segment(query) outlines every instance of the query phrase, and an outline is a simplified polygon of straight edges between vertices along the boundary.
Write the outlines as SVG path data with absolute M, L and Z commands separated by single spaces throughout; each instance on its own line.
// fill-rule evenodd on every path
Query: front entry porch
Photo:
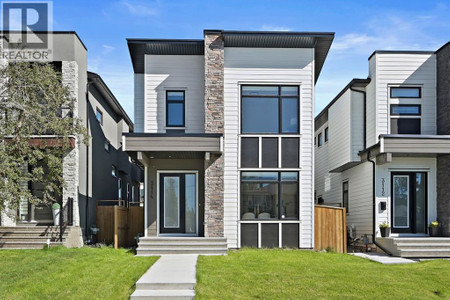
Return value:
M 415 237 L 391 237 L 377 238 L 377 242 L 391 255 L 400 257 L 417 258 L 450 258 L 450 237 L 431 237 L 425 236 L 421 237 L 417 236 Z

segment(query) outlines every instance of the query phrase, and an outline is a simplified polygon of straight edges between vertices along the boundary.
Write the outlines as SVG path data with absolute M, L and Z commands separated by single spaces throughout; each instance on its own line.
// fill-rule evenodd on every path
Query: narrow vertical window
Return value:
M 324 131 L 324 140 L 326 143 L 329 139 L 329 131 L 327 126 Z
M 322 134 L 323 133 L 319 133 L 318 138 L 318 147 L 321 147 L 323 143 Z
M 102 125 L 103 125 L 103 115 L 102 111 L 98 108 L 96 110 L 96 118 L 98 122 Z
M 185 127 L 185 91 L 166 91 L 166 127 Z
M 342 194 L 343 200 L 343 206 L 344 208 L 345 206 L 347 214 L 349 211 L 349 185 L 348 181 L 344 181 L 346 182 L 343 182 L 343 190 Z

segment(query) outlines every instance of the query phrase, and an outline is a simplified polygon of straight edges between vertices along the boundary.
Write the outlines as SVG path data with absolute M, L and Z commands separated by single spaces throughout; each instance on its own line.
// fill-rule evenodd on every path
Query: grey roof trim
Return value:
M 437 53 L 439 52 L 448 46 L 450 45 L 450 41 L 449 41 L 443 45 L 437 50 L 434 52 Z
M 364 79 L 354 78 L 346 85 L 330 103 L 315 117 L 315 129 L 317 129 L 321 127 L 327 120 L 328 122 L 328 109 L 351 87 L 365 87 L 371 82 L 371 78 Z
M 121 105 L 117 99 L 103 80 L 100 75 L 96 73 L 88 71 L 88 81 L 92 82 L 100 92 L 102 92 L 107 102 L 114 111 L 116 113 L 123 118 L 130 128 L 130 132 L 134 130 L 134 125 L 130 118 Z
M 40 34 L 44 33 L 59 34 L 74 34 L 78 39 L 82 45 L 85 49 L 87 52 L 87 48 L 79 36 L 76 31 L 35 31 L 35 33 Z M 0 30 L 0 34 L 3 35 L 4 33 L 15 32 L 19 32 L 21 31 L 16 31 L 10 30 L 12 31 L 4 30 Z M 5 35 L 4 38 L 8 41 L 7 37 Z
M 334 32 L 306 32 L 284 31 L 242 31 L 207 29 L 203 34 L 219 34 L 223 36 L 225 47 L 244 47 L 267 48 L 314 48 L 315 64 L 315 80 L 317 81 L 322 68 L 331 46 L 334 36 Z M 204 40 L 190 39 L 139 39 L 129 38 L 127 41 L 134 71 L 136 73 L 144 73 L 144 54 L 163 55 L 204 55 Z
M 331 173 L 340 173 L 361 164 L 363 162 L 359 161 L 353 161 L 342 165 L 334 169 L 329 171 Z
M 159 55 L 204 55 L 204 41 L 197 39 L 127 39 L 127 42 L 135 74 L 136 73 L 144 73 L 144 57 L 146 54 Z
M 382 138 L 394 138 L 413 139 L 450 139 L 450 135 L 425 135 L 407 134 L 380 134 L 379 137 Z
M 223 135 L 224 134 L 218 133 L 187 133 L 177 132 L 157 133 L 136 133 L 132 132 L 134 133 L 123 133 L 123 136 L 130 137 L 222 137 Z
M 376 54 L 434 54 L 435 52 L 436 51 L 431 51 L 413 50 L 376 50 L 369 56 L 368 60 L 369 60 Z

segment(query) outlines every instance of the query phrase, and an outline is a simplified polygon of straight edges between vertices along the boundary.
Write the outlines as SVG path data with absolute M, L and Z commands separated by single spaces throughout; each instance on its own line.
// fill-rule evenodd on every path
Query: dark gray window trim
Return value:
M 390 98 L 395 98 L 393 99 L 400 98 L 406 98 L 417 99 L 422 98 L 422 88 L 419 86 L 391 86 L 389 89 L 389 94 Z M 418 89 L 419 93 L 418 97 L 393 97 L 392 95 L 392 91 L 395 89 Z
M 110 151 L 111 145 L 110 141 L 106 139 L 104 143 L 104 150 L 109 153 Z M 107 150 L 106 148 L 107 145 Z
M 166 90 L 165 96 L 166 98 L 165 108 L 166 110 L 166 128 L 181 128 L 185 127 L 186 109 L 186 91 L 184 90 Z M 183 124 L 181 125 L 172 125 L 168 124 L 169 120 L 168 116 L 169 112 L 168 106 L 169 102 L 172 103 L 179 103 L 183 104 Z M 168 93 L 170 92 L 182 92 L 183 94 L 183 100 L 168 100 Z
M 419 104 L 391 104 L 390 107 L 390 115 L 393 116 L 421 116 L 422 112 L 421 105 Z M 393 113 L 393 108 L 395 107 L 418 107 L 419 109 L 419 110 L 418 114 L 399 114 Z
M 344 180 L 342 183 L 342 205 L 346 208 L 346 212 L 348 215 L 349 211 L 349 189 L 350 191 L 349 184 L 349 180 Z M 347 195 L 347 203 L 344 202 L 344 196 L 345 192 Z M 347 189 L 345 190 L 344 191 L 344 186 L 347 185 Z
M 111 175 L 116 178 L 118 177 L 118 172 L 117 174 L 118 170 L 117 168 L 113 163 L 112 166 Z M 114 175 L 112 171 L 114 170 Z
M 300 175 L 298 171 L 288 171 L 284 170 L 276 171 L 269 171 L 260 170 L 256 171 L 246 171 L 240 172 L 240 180 L 239 185 L 243 184 L 242 177 L 242 172 L 252 172 L 261 173 L 267 172 L 274 173 L 278 173 L 278 180 L 247 180 L 243 183 L 274 183 L 278 184 L 277 192 L 279 197 L 278 206 L 278 220 L 266 220 L 272 222 L 279 222 L 283 220 L 300 220 L 300 202 L 299 204 L 300 196 L 300 191 L 298 191 L 297 196 L 298 207 L 297 210 L 297 218 L 293 219 L 294 218 L 281 218 L 282 207 L 283 202 L 281 198 L 282 192 L 282 183 L 287 184 L 297 184 L 300 190 Z M 297 181 L 281 181 L 281 173 L 288 172 L 297 173 Z M 239 207 L 242 201 L 241 197 L 242 195 L 240 191 L 239 200 Z
M 325 143 L 328 142 L 329 138 L 329 129 L 327 126 L 324 130 L 324 141 Z
M 319 148 L 320 147 L 323 145 L 322 133 L 319 133 L 317 137 L 317 141 L 318 140 L 317 142 Z
M 296 85 L 282 84 L 278 85 L 270 84 L 244 84 L 240 86 L 240 115 L 241 133 L 244 134 L 272 135 L 278 134 L 289 135 L 298 135 L 300 131 L 300 85 Z M 249 132 L 243 132 L 242 123 L 243 125 L 242 118 L 243 107 L 242 105 L 243 101 L 241 100 L 245 97 L 258 98 L 278 98 L 278 117 L 279 115 L 278 124 L 278 133 L 271 133 Z M 293 133 L 294 132 L 284 133 L 282 131 L 282 98 L 297 98 L 297 131 Z M 265 96 L 257 95 L 243 95 L 242 90 L 243 86 L 251 86 L 278 87 L 278 95 L 263 95 Z M 291 87 L 293 86 L 298 88 L 297 95 L 293 96 L 294 95 L 285 96 L 281 95 L 281 87 Z

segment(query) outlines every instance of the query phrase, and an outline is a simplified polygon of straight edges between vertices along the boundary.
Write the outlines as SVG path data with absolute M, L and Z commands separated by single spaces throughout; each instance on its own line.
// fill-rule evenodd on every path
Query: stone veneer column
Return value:
M 205 133 L 224 133 L 224 42 L 220 31 L 205 31 L 204 34 L 205 47 L 204 45 L 205 71 Z M 224 237 L 224 195 L 224 183 L 223 179 L 224 169 L 223 153 L 222 155 L 211 155 L 210 160 L 205 162 L 205 176 L 204 180 L 205 184 L 205 237 Z
M 70 151 L 63 159 L 63 175 L 66 182 L 66 186 L 63 191 L 63 206 L 65 206 L 69 198 L 73 198 L 73 226 L 80 226 L 80 221 L 78 199 L 79 177 L 79 148 L 78 137 L 76 137 L 75 144 L 75 148 Z M 69 88 L 71 97 L 72 97 L 76 100 L 73 113 L 74 117 L 78 117 L 78 75 L 78 64 L 74 61 L 62 61 L 62 76 L 63 84 Z
M 437 52 L 437 134 L 450 135 L 450 45 L 449 43 Z M 450 237 L 450 155 L 445 155 L 437 157 L 437 214 L 438 220 L 441 226 L 441 231 L 444 236 Z

